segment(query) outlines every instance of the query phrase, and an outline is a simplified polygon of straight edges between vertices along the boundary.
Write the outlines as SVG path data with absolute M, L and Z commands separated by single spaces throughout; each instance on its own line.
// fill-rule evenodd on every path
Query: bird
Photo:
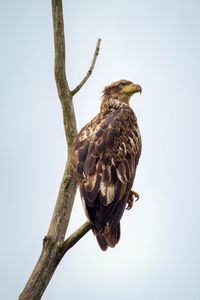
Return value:
M 74 140 L 72 146 L 72 162 L 74 175 L 80 189 L 80 193 L 85 213 L 92 226 L 92 230 L 96 238 L 101 249 L 104 251 L 109 247 L 113 248 L 118 242 L 120 238 L 120 221 L 125 210 L 132 207 L 134 200 L 138 200 L 139 194 L 131 189 L 135 177 L 136 169 L 141 153 L 142 145 L 140 131 L 138 125 L 136 116 L 129 104 L 130 99 L 133 94 L 143 91 L 141 86 L 130 81 L 122 79 L 111 84 L 105 87 L 102 93 L 102 100 L 99 112 L 90 122 L 84 126 Z

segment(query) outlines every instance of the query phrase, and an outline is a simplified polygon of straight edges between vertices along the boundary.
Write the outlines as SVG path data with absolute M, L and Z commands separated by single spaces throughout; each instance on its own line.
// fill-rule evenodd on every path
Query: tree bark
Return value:
M 64 127 L 68 148 L 68 157 L 63 177 L 58 194 L 57 200 L 48 232 L 43 241 L 43 248 L 41 254 L 35 267 L 24 289 L 19 297 L 19 300 L 32 300 L 41 299 L 42 296 L 58 264 L 67 251 L 79 241 L 91 228 L 90 222 L 87 222 L 80 227 L 77 231 L 64 241 L 65 236 L 69 222 L 73 205 L 77 187 L 76 181 L 73 175 L 72 164 L 72 154 L 71 152 L 73 140 L 77 133 L 76 121 L 74 111 L 73 102 L 72 102 L 74 94 L 79 91 L 92 73 L 98 53 L 99 53 L 100 39 L 98 39 L 92 62 L 88 72 L 79 85 L 72 91 L 70 91 L 65 70 L 65 42 L 63 17 L 62 0 L 52 0 L 53 27 L 54 31 L 55 64 L 55 77 L 58 93 L 62 107 Z
M 19 297 L 19 300 L 36 300 L 41 298 L 59 263 L 67 251 L 77 243 L 91 228 L 90 222 L 87 222 L 84 224 L 63 243 L 57 244 L 50 238 L 46 236 L 43 241 L 43 247 L 42 252 L 36 265 L 23 291 Z

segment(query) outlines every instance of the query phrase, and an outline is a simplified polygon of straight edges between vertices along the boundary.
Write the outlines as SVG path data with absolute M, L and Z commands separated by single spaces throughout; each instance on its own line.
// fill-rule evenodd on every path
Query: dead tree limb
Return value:
M 35 267 L 24 289 L 19 297 L 20 300 L 37 300 L 41 298 L 51 278 L 64 254 L 80 240 L 91 228 L 91 224 L 87 222 L 84 224 L 74 233 L 64 241 L 65 236 L 69 222 L 75 196 L 77 185 L 73 175 L 71 155 L 72 142 L 77 133 L 76 122 L 73 105 L 73 95 L 78 92 L 85 82 L 87 81 L 93 70 L 99 50 L 100 42 L 100 38 L 98 41 L 90 68 L 87 74 L 76 88 L 72 91 L 70 91 L 65 70 L 65 42 L 63 17 L 62 0 L 52 0 L 53 27 L 54 31 L 55 63 L 55 77 L 58 93 L 62 108 L 64 126 L 68 149 L 68 157 L 62 181 L 60 187 L 57 200 L 48 232 L 43 241 L 43 248 L 41 254 Z
M 98 39 L 97 42 L 91 65 L 86 75 L 77 87 L 72 91 L 72 95 L 75 95 L 82 87 L 86 82 L 91 75 L 93 71 L 97 57 L 99 53 L 99 51 L 101 39 Z
M 92 227 L 90 222 L 89 221 L 85 223 L 78 229 L 69 237 L 65 240 L 65 242 L 61 245 L 60 249 L 60 253 L 63 255 L 79 241 Z

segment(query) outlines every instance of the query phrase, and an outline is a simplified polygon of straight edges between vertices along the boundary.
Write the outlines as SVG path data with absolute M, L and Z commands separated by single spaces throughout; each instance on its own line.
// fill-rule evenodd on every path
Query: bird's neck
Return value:
M 119 99 L 114 98 L 110 98 L 104 97 L 102 100 L 100 111 L 100 112 L 104 112 L 108 110 L 113 110 L 124 107 L 125 106 L 129 106 L 129 103 L 124 102 L 119 100 Z

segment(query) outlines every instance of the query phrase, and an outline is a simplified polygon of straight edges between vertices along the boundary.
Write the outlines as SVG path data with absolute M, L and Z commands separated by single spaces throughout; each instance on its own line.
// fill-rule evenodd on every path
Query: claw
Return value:
M 127 202 L 127 206 L 126 209 L 129 210 L 132 208 L 134 201 L 138 201 L 139 199 L 139 194 L 136 192 L 132 190 L 131 191 L 130 189 L 128 198 Z M 134 198 L 135 196 L 135 200 Z

